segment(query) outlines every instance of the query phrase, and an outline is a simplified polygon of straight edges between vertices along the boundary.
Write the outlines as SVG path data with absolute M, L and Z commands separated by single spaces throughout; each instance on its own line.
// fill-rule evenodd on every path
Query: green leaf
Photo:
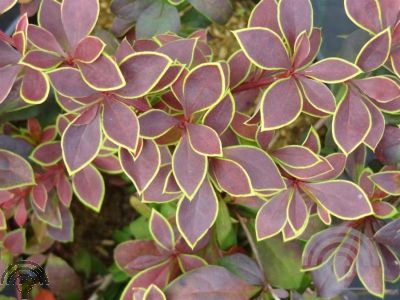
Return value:
M 180 28 L 180 19 L 179 14 L 176 8 L 170 4 L 166 2 L 162 1 L 154 1 L 154 3 L 144 10 L 137 20 L 136 27 L 136 34 L 137 38 L 142 38 L 151 37 L 155 35 L 160 33 L 164 33 L 169 31 L 174 32 L 178 32 Z
M 74 254 L 73 261 L 72 261 L 74 269 L 78 272 L 80 272 L 84 274 L 87 279 L 90 275 L 92 267 L 92 263 L 91 256 L 89 252 L 85 250 L 80 250 Z
M 227 250 L 231 247 L 237 243 L 235 230 L 234 230 L 228 208 L 224 201 L 219 201 L 219 206 L 218 215 L 216 221 L 216 230 L 217 240 L 219 245 L 222 250 Z
M 278 236 L 258 242 L 256 246 L 262 263 L 265 275 L 268 281 L 272 286 L 285 289 L 300 289 L 303 285 L 306 274 L 301 271 L 301 256 L 302 252 L 299 241 L 283 242 L 281 236 Z M 253 239 L 256 241 L 254 225 L 254 221 L 249 224 L 249 229 L 253 235 Z
M 152 237 L 149 230 L 148 220 L 144 217 L 139 217 L 129 225 L 130 231 L 133 236 L 137 239 L 142 240 L 152 240 Z

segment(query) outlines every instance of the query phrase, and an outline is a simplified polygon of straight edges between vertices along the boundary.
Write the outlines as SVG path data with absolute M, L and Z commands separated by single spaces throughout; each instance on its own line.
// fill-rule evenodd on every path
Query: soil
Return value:
M 106 193 L 101 212 L 97 213 L 86 207 L 76 199 L 71 203 L 71 209 L 75 220 L 74 239 L 73 243 L 63 244 L 62 249 L 68 260 L 72 259 L 73 255 L 77 253 L 80 249 L 85 249 L 103 261 L 106 265 L 110 265 L 113 261 L 113 249 L 116 246 L 112 238 L 114 231 L 122 228 L 133 221 L 137 214 L 133 208 L 129 205 L 129 193 L 126 186 L 121 186 L 113 184 L 118 178 L 106 175 L 104 177 L 106 184 Z

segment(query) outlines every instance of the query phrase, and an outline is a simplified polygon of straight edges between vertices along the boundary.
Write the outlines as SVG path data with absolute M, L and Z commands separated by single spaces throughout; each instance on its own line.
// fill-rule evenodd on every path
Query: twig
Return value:
M 99 298 L 99 294 L 107 289 L 107 288 L 112 282 L 112 276 L 113 275 L 109 274 L 103 278 L 103 282 L 99 286 L 93 293 L 88 300 L 98 300 Z
M 240 216 L 239 212 L 235 211 L 236 216 L 246 236 L 253 253 L 256 261 L 260 269 L 260 270 L 264 270 L 255 242 L 246 224 L 247 220 L 246 220 L 241 216 Z M 280 300 L 280 298 L 274 294 L 272 287 L 269 285 L 264 274 L 264 284 L 266 288 L 267 288 L 274 300 Z

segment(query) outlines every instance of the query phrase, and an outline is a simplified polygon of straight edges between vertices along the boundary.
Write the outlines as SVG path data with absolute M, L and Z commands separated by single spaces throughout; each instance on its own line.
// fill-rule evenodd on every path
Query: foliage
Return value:
M 360 50 L 354 63 L 337 57 L 318 57 L 323 32 L 313 24 L 313 10 L 310 0 L 263 0 L 254 8 L 247 27 L 234 32 L 240 48 L 226 61 L 215 61 L 207 40 L 207 30 L 197 30 L 185 38 L 164 30 L 178 30 L 176 5 L 184 5 L 179 1 L 113 1 L 120 40 L 115 44 L 97 35 L 95 28 L 99 13 L 99 0 L 42 0 L 38 11 L 36 24 L 30 23 L 27 13 L 21 15 L 11 37 L 0 31 L 0 115 L 55 101 L 61 112 L 47 125 L 36 118 L 26 118 L 26 122 L 1 121 L 0 158 L 0 230 L 2 270 L 22 254 L 39 258 L 53 278 L 53 292 L 62 299 L 75 287 L 79 296 L 81 283 L 68 263 L 53 254 L 43 255 L 56 242 L 73 241 L 74 221 L 70 203 L 77 200 L 97 213 L 101 211 L 106 188 L 118 176 L 132 183 L 139 198 L 131 201 L 142 215 L 131 227 L 136 239 L 123 241 L 114 250 L 115 265 L 130 277 L 120 299 L 249 299 L 286 298 L 291 294 L 313 291 L 316 296 L 333 297 L 347 288 L 357 276 L 369 292 L 382 298 L 385 293 L 385 282 L 397 280 L 400 276 L 398 202 L 400 192 L 399 129 L 395 121 L 400 109 L 400 0 L 345 0 L 344 5 L 349 18 L 372 36 Z M 282 129 L 302 118 L 306 114 L 318 119 L 301 142 L 276 147 Z M 227 1 L 191 1 L 194 7 L 214 20 L 224 22 L 229 14 L 223 9 L 208 10 L 210 3 L 228 5 Z M 0 12 L 9 8 L 16 2 L 1 0 Z M 124 281 L 126 276 L 113 269 L 114 280 Z M 136 40 L 127 30 L 136 21 Z M 155 21 L 152 17 L 162 10 L 165 15 Z M 243 254 L 250 249 L 255 260 Z

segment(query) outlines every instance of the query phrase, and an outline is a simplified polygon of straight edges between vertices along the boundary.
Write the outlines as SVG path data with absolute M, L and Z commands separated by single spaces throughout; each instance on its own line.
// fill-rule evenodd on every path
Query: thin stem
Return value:
M 257 88 L 261 88 L 266 86 L 272 83 L 278 79 L 278 77 L 272 76 L 273 77 L 264 78 L 258 81 L 253 81 L 245 82 L 241 84 L 232 90 L 232 93 L 235 93 L 244 91 Z
M 264 270 L 258 250 L 256 246 L 256 244 L 246 224 L 247 220 L 241 216 L 240 216 L 239 212 L 235 210 L 235 214 L 246 236 L 253 253 L 256 261 L 260 270 Z M 280 298 L 274 294 L 272 287 L 269 285 L 265 277 L 264 272 L 263 273 L 263 277 L 264 285 L 268 290 L 273 298 L 273 299 L 278 300 L 280 300 Z

